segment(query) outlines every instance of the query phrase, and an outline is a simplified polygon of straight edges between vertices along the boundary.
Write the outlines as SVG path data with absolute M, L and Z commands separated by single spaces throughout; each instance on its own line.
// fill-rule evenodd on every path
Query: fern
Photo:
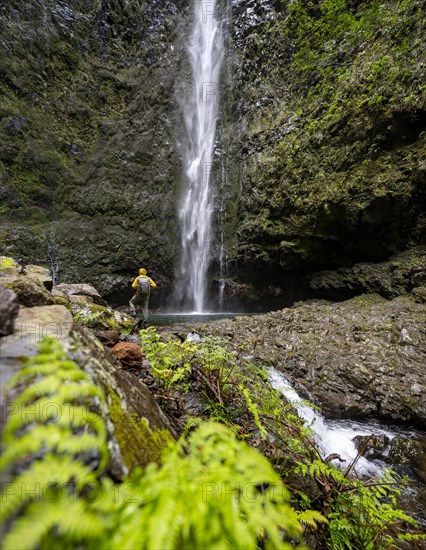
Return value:
M 12 515 L 17 513 L 28 504 L 34 501 L 42 501 L 44 497 L 54 484 L 58 489 L 58 493 L 62 491 L 67 492 L 74 486 L 80 491 L 86 485 L 94 484 L 96 481 L 96 476 L 87 466 L 78 461 L 74 460 L 69 457 L 59 457 L 47 455 L 43 460 L 33 463 L 30 468 L 21 474 L 14 477 L 12 482 L 6 484 L 2 496 L 2 522 L 4 522 Z
M 70 550 L 76 548 L 108 550 L 160 548 L 173 550 L 182 548 L 293 549 L 302 539 L 304 530 L 315 532 L 323 544 L 335 550 L 382 549 L 391 547 L 398 540 L 416 543 L 423 536 L 412 531 L 407 533 L 407 525 L 416 527 L 415 520 L 396 507 L 400 480 L 391 472 L 386 472 L 381 479 L 366 483 L 353 479 L 321 460 L 310 438 L 310 431 L 281 397 L 265 381 L 260 369 L 226 349 L 216 339 L 198 345 L 175 342 L 169 346 L 161 342 L 153 330 L 147 329 L 143 343 L 160 379 L 182 389 L 190 385 L 195 369 L 200 369 L 208 396 L 210 414 L 230 425 L 231 429 L 217 423 L 191 418 L 179 443 L 168 450 L 160 466 L 152 463 L 143 471 L 137 471 L 120 485 L 101 475 L 108 461 L 105 424 L 97 412 L 105 404 L 102 393 L 66 354 L 61 345 L 51 340 L 42 341 L 39 352 L 9 384 L 17 394 L 4 430 L 3 451 L 0 462 L 3 475 L 2 520 L 6 534 L 3 543 L 5 549 Z M 299 511 L 290 506 L 290 493 L 267 459 L 235 437 L 257 440 L 251 433 L 256 427 L 264 438 L 262 444 L 282 475 L 294 474 L 311 477 L 322 491 L 316 510 L 311 510 L 312 503 L 301 489 L 293 488 L 293 502 Z M 97 469 L 85 462 L 97 460 Z
M 311 529 L 316 530 L 319 524 L 328 523 L 328 521 L 320 512 L 313 510 L 305 510 L 297 513 L 297 518 L 300 523 L 311 528 Z
M 386 549 L 403 534 L 400 530 L 400 525 L 416 527 L 416 521 L 402 510 L 397 508 L 397 498 L 406 483 L 406 479 L 400 479 L 391 470 L 386 470 L 378 480 L 374 480 L 370 483 L 364 483 L 360 480 L 346 478 L 344 473 L 330 465 L 318 459 L 309 464 L 299 464 L 294 471 L 315 478 L 323 487 L 327 488 L 326 505 L 329 510 L 328 515 L 330 534 L 333 549 L 340 550 L 358 550 L 359 548 Z M 416 540 L 422 537 L 411 532 L 409 540 Z
M 43 547 L 50 535 L 60 533 L 65 542 L 68 538 L 76 541 L 99 537 L 103 528 L 101 520 L 90 508 L 83 496 L 99 484 L 97 474 L 102 472 L 108 461 L 108 453 L 106 443 L 106 428 L 101 417 L 86 407 L 97 408 L 105 402 L 102 392 L 92 384 L 88 376 L 74 363 L 70 361 L 60 344 L 51 339 L 45 339 L 40 345 L 40 353 L 11 380 L 8 387 L 20 392 L 14 401 L 4 430 L 3 449 L 0 464 L 5 480 L 2 496 L 2 523 L 8 522 L 4 545 L 5 549 L 18 548 L 22 549 Z M 98 466 L 97 471 L 83 462 L 89 453 L 91 460 L 97 456 Z M 17 474 L 24 464 L 30 464 L 25 471 Z M 60 498 L 52 498 L 51 491 Z
M 267 432 L 264 427 L 261 423 L 259 416 L 260 412 L 258 408 L 255 404 L 250 396 L 249 390 L 241 385 L 240 384 L 239 388 L 246 401 L 248 410 L 252 415 L 255 423 L 260 433 L 261 437 L 266 438 L 267 436 Z
M 87 510 L 85 503 L 80 500 L 72 501 L 68 498 L 64 497 L 52 507 L 51 503 L 46 502 L 30 504 L 26 510 L 25 514 L 15 522 L 13 530 L 6 537 L 3 544 L 3 550 L 29 549 L 41 548 L 51 550 L 51 534 L 56 531 L 55 538 L 60 537 L 62 548 L 74 548 L 76 543 L 93 539 L 99 539 L 104 529 L 101 519 L 96 515 Z
M 137 482 L 137 504 L 124 505 L 118 518 L 111 541 L 111 549 L 134 548 L 217 548 L 256 549 L 261 540 L 267 548 L 295 548 L 290 543 L 283 541 L 283 529 L 288 539 L 301 536 L 303 531 L 296 514 L 288 503 L 289 493 L 266 459 L 243 443 L 236 440 L 234 435 L 222 425 L 205 422 L 168 454 L 161 467 L 150 465 Z

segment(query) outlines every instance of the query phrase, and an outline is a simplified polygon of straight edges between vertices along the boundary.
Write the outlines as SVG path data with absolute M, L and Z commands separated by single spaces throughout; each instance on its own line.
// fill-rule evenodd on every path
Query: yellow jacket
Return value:
M 139 274 L 134 280 L 132 284 L 132 288 L 135 289 L 137 289 L 138 283 L 137 283 L 139 275 L 140 276 L 147 276 L 146 273 L 146 269 L 142 268 L 140 269 L 139 270 Z M 150 287 L 152 288 L 156 288 L 157 285 L 156 284 L 150 277 L 146 277 L 149 279 Z

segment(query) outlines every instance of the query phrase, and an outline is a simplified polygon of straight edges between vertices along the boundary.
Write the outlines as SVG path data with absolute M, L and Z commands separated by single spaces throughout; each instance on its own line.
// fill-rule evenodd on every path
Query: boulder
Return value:
M 38 348 L 38 344 L 46 337 L 53 337 L 65 344 L 69 344 L 70 331 L 73 324 L 73 319 L 71 314 L 64 306 L 56 305 L 50 306 L 37 306 L 30 308 L 20 307 L 18 316 L 15 321 L 15 326 L 14 333 L 2 339 L 1 346 L 0 362 L 1 374 L 1 383 L 0 388 L 2 397 L 4 396 L 5 386 L 9 379 L 24 365 L 27 358 L 36 355 Z
M 105 345 L 109 347 L 111 347 L 115 345 L 118 341 L 120 337 L 120 332 L 116 330 L 97 330 L 99 331 L 94 331 L 94 335 Z
M 53 288 L 51 294 L 56 298 L 60 298 L 64 300 L 69 301 L 69 298 L 67 293 L 57 288 L 57 286 Z
M 412 290 L 412 294 L 416 302 L 421 303 L 426 303 L 426 284 L 425 286 L 421 286 L 413 288 Z
M 3 338 L 0 358 L 2 402 L 6 404 L 0 419 L 3 422 L 7 416 L 7 405 L 13 396 L 4 388 L 9 379 L 25 365 L 29 357 L 34 357 L 38 351 L 38 343 L 46 336 L 54 337 L 63 343 L 71 358 L 83 369 L 87 372 L 95 384 L 101 387 L 107 399 L 107 406 L 102 411 L 108 432 L 108 446 L 110 453 L 110 461 L 109 470 L 114 477 L 120 478 L 136 467 L 144 467 L 150 462 L 160 460 L 163 451 L 177 437 L 168 420 L 151 394 L 146 385 L 129 373 L 123 370 L 111 354 L 91 332 L 75 323 L 70 312 L 64 306 L 54 305 L 21 309 L 16 320 L 14 334 Z
M 22 268 L 13 258 L 6 256 L 0 256 L 0 278 L 5 277 L 12 277 L 16 276 L 20 274 Z
M 424 373 L 426 361 L 426 310 L 423 304 L 417 303 L 408 295 L 388 301 L 377 295 L 363 295 L 347 301 L 332 304 L 322 303 L 303 303 L 288 309 L 250 317 L 237 317 L 232 320 L 222 320 L 193 328 L 201 334 L 232 335 L 235 344 L 244 345 L 248 355 L 253 355 L 256 362 L 272 365 L 283 372 L 301 395 L 307 395 L 316 405 L 320 406 L 326 416 L 334 418 L 375 418 L 389 421 L 410 423 L 423 428 L 426 423 L 426 383 Z
M 41 266 L 35 265 L 28 265 L 23 269 L 23 273 L 30 278 L 39 282 L 44 285 L 47 290 L 51 292 L 53 285 L 53 281 L 49 269 Z
M 65 292 L 69 299 L 74 295 L 86 296 L 91 298 L 93 303 L 104 306 L 108 305 L 105 300 L 104 300 L 96 289 L 96 288 L 91 285 L 86 283 L 80 284 L 74 284 L 60 283 L 62 284 L 56 285 L 55 290 Z
M 0 285 L 0 336 L 4 336 L 12 334 L 13 330 L 14 324 L 15 319 L 18 314 L 19 308 L 18 300 L 16 294 L 11 290 L 6 288 L 2 285 Z
M 132 317 L 113 309 L 108 306 L 97 305 L 90 302 L 91 298 L 86 296 L 80 297 L 72 296 L 71 306 L 75 320 L 80 324 L 82 324 L 94 330 L 113 330 L 130 333 L 137 327 L 137 320 Z
M 6 276 L 0 277 L 0 283 L 6 287 L 14 291 L 17 296 L 19 304 L 28 307 L 51 305 L 55 303 L 54 297 L 52 295 L 45 287 L 42 283 L 37 280 L 28 277 L 24 275 L 19 275 L 15 276 Z
M 363 456 L 368 459 L 374 459 L 383 458 L 384 453 L 386 452 L 389 447 L 390 438 L 386 435 L 373 435 L 369 436 L 361 435 L 355 436 L 353 439 L 356 448 L 358 452 L 362 451 Z
M 426 473 L 426 437 L 422 441 L 411 437 L 397 436 L 391 441 L 390 445 L 388 459 L 387 457 L 388 462 L 394 465 L 407 465 L 416 468 L 422 468 Z
M 85 308 L 94 304 L 94 301 L 92 296 L 82 295 L 76 294 L 72 294 L 68 296 L 68 298 L 71 304 L 71 307 L 76 306 L 80 309 Z
M 135 367 L 141 367 L 142 355 L 140 346 L 134 343 L 128 342 L 119 342 L 111 350 L 116 359 L 126 366 Z
M 120 457 L 115 460 L 114 473 L 118 478 L 129 470 L 139 467 L 144 467 L 150 462 L 160 460 L 162 454 L 165 449 L 177 436 L 170 423 L 145 384 L 130 373 L 122 369 L 113 359 L 111 354 L 91 332 L 84 327 L 75 325 L 72 336 L 72 340 L 75 350 L 70 353 L 72 357 L 91 377 L 95 384 L 102 388 L 107 396 L 109 413 L 107 420 L 113 431 L 113 441 L 109 441 L 111 450 L 116 443 L 117 447 L 112 456 Z

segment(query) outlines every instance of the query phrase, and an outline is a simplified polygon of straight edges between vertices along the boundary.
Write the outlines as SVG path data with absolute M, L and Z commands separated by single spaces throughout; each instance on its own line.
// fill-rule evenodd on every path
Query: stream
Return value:
M 353 439 L 357 436 L 386 435 L 390 440 L 399 435 L 410 436 L 416 433 L 397 427 L 388 427 L 376 422 L 361 422 L 348 419 L 340 420 L 328 420 L 317 410 L 300 397 L 283 374 L 271 366 L 268 370 L 268 375 L 272 386 L 281 392 L 295 407 L 300 417 L 304 419 L 312 428 L 317 445 L 323 458 L 336 452 L 344 460 L 341 464 L 345 468 L 355 459 L 358 453 Z M 385 461 L 377 459 L 370 460 L 361 456 L 356 465 L 355 470 L 359 477 L 363 478 L 378 475 L 386 466 Z
M 268 370 L 268 375 L 272 386 L 281 392 L 295 407 L 300 417 L 304 419 L 312 428 L 321 456 L 325 458 L 332 453 L 337 453 L 346 462 L 332 461 L 337 467 L 346 468 L 356 457 L 358 453 L 353 440 L 355 436 L 385 435 L 391 440 L 398 436 L 406 437 L 419 435 L 419 432 L 412 431 L 405 427 L 393 426 L 386 426 L 374 421 L 363 422 L 355 421 L 349 419 L 335 420 L 326 419 L 319 411 L 306 403 L 297 393 L 283 374 L 271 366 Z M 421 531 L 426 531 L 426 485 L 410 471 L 398 472 L 409 475 L 408 487 L 403 491 L 398 499 L 398 505 L 405 510 L 417 520 Z M 383 470 L 390 465 L 379 459 L 368 459 L 360 456 L 353 470 L 358 477 L 365 479 L 380 476 Z
M 224 319 L 231 319 L 242 314 L 229 312 L 216 313 L 210 312 L 211 313 L 188 312 L 179 312 L 177 313 L 154 313 L 149 315 L 149 324 L 155 326 L 159 326 L 183 324 L 191 324 L 204 323 Z M 250 314 L 243 314 L 245 315 L 252 315 Z

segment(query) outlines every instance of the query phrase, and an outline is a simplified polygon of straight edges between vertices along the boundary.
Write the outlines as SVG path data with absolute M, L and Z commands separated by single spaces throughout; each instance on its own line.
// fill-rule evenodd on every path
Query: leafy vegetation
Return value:
M 396 499 L 400 491 L 399 480 L 389 471 L 380 479 L 364 483 L 350 476 L 351 466 L 343 473 L 322 460 L 310 438 L 310 432 L 288 404 L 265 381 L 261 371 L 240 357 L 244 349 L 234 353 L 216 338 L 198 342 L 161 342 L 153 329 L 143 331 L 144 350 L 151 350 L 157 375 L 169 391 L 173 387 L 186 391 L 194 381 L 184 381 L 183 368 L 188 379 L 195 367 L 205 376 L 197 379 L 216 387 L 216 392 L 205 393 L 210 406 L 215 399 L 230 429 L 207 419 L 190 419 L 178 444 L 157 440 L 161 464 L 153 463 L 133 472 L 121 485 L 110 479 L 106 468 L 108 459 L 106 427 L 101 415 L 105 402 L 102 393 L 64 352 L 63 347 L 51 338 L 41 344 L 39 353 L 11 381 L 9 389 L 14 395 L 4 432 L 1 471 L 3 480 L 2 501 L 2 519 L 6 534 L 3 547 L 7 550 L 92 548 L 108 549 L 191 548 L 281 549 L 302 548 L 304 535 L 308 534 L 315 547 L 347 550 L 391 548 L 396 540 L 405 540 L 413 544 L 421 538 L 407 527 L 415 528 L 415 520 L 397 508 Z M 313 499 L 297 480 L 310 478 L 320 490 L 320 498 Z M 227 401 L 238 396 L 239 416 L 228 412 Z M 255 447 L 262 442 L 264 456 L 241 440 L 243 436 Z M 244 369 L 253 371 L 242 383 Z M 248 425 L 241 420 L 243 415 L 252 418 Z M 172 357 L 163 357 L 170 348 Z
M 10 388 L 17 391 L 5 429 L 2 473 L 4 481 L 2 500 L 2 520 L 6 525 L 5 549 L 54 548 L 124 548 L 257 548 L 260 542 L 265 548 L 294 548 L 285 539 L 301 537 L 303 532 L 297 513 L 288 503 L 289 493 L 266 459 L 240 441 L 225 427 L 212 423 L 205 423 L 166 452 L 161 466 L 152 464 L 119 486 L 102 474 L 107 463 L 106 430 L 102 417 L 89 409 L 103 404 L 102 393 L 89 382 L 87 375 L 68 359 L 61 345 L 50 339 L 41 344 L 40 353 L 11 381 Z M 310 522 L 324 521 L 320 514 L 312 512 Z M 97 466 L 92 465 L 96 456 Z
M 44 340 L 40 346 L 40 351 L 10 382 L 9 387 L 18 394 L 12 403 L 2 439 L 3 452 L 1 456 L 0 467 L 3 482 L 2 495 L 2 523 L 8 527 L 3 543 L 5 549 L 49 547 L 45 542 L 53 533 L 65 541 L 89 541 L 101 534 L 103 529 L 101 519 L 88 507 L 87 502 L 98 483 L 98 477 L 107 465 L 109 457 L 106 439 L 106 427 L 98 412 L 104 402 L 103 394 L 66 354 L 60 344 L 52 340 Z
M 381 478 L 364 482 L 356 478 L 353 472 L 354 463 L 342 472 L 321 458 L 312 437 L 312 429 L 301 420 L 292 407 L 268 384 L 265 371 L 257 367 L 245 356 L 247 346 L 243 345 L 237 350 L 232 350 L 228 340 L 208 337 L 200 341 L 177 341 L 162 342 L 154 327 L 141 332 L 143 353 L 155 366 L 153 373 L 162 384 L 167 396 L 177 389 L 182 392 L 193 391 L 201 384 L 206 404 L 204 420 L 214 419 L 226 424 L 236 433 L 254 447 L 261 448 L 281 477 L 288 482 L 292 489 L 292 503 L 306 527 L 314 529 L 316 542 L 321 547 L 329 545 L 335 549 L 388 548 L 398 539 L 410 540 L 413 544 L 422 537 L 415 532 L 416 522 L 404 512 L 397 507 L 396 500 L 406 481 L 390 471 L 385 471 Z M 306 492 L 305 480 L 309 478 L 315 484 L 316 491 Z M 318 530 L 318 518 L 326 518 L 328 522 L 322 521 Z M 167 363 L 167 369 L 160 368 Z
M 116 519 L 116 530 L 113 535 L 111 548 L 220 548 L 255 549 L 259 547 L 289 549 L 295 546 L 283 541 L 302 537 L 303 530 L 296 513 L 288 504 L 289 493 L 266 459 L 240 441 L 225 427 L 215 423 L 205 423 L 183 440 L 165 458 L 162 468 L 151 464 L 140 478 L 133 496 L 135 503 L 130 506 L 123 505 Z M 312 514 L 312 521 L 324 519 L 318 514 Z

